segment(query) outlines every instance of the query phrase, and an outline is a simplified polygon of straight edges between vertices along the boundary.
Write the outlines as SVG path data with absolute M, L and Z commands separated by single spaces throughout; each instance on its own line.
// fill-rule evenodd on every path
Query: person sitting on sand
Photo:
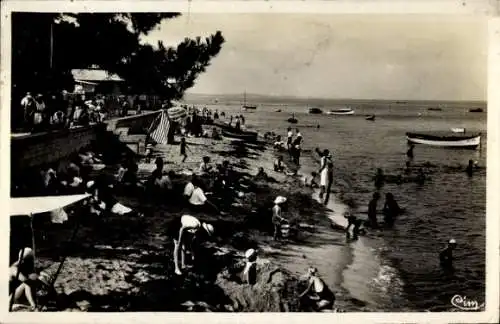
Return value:
M 306 289 L 299 296 L 300 299 L 307 298 L 308 303 L 311 303 L 313 310 L 318 311 L 328 309 L 332 309 L 335 302 L 335 295 L 326 284 L 318 275 L 318 270 L 314 267 L 310 267 L 307 272 L 306 276 L 308 281 L 308 285 Z
M 452 268 L 453 266 L 453 249 L 454 251 L 457 245 L 455 239 L 450 239 L 446 248 L 441 251 L 439 255 L 440 261 L 441 266 L 445 268 Z
M 316 181 L 317 173 L 313 171 L 309 177 L 305 177 L 304 180 L 304 184 L 306 187 L 313 188 L 318 188 L 319 186 Z
M 273 236 L 273 240 L 278 240 L 278 239 L 281 235 L 281 224 L 284 222 L 289 222 L 283 217 L 282 216 L 282 205 L 287 201 L 286 197 L 281 196 L 277 196 L 274 202 L 274 205 L 272 209 L 272 221 L 274 229 Z
M 279 156 L 275 159 L 274 164 L 274 171 L 277 172 L 284 172 L 285 170 L 285 166 L 283 162 L 283 157 L 281 156 Z
M 265 172 L 263 167 L 259 167 L 258 170 L 257 174 L 255 175 L 254 180 L 259 181 L 267 181 L 269 177 L 268 176 L 266 172 Z
M 252 249 L 248 249 L 245 253 L 246 263 L 245 267 L 242 272 L 242 281 L 247 284 L 252 285 L 256 284 L 257 278 L 257 254 L 256 250 Z
M 175 273 L 178 275 L 182 275 L 181 269 L 186 268 L 185 257 L 186 252 L 189 252 L 193 261 L 195 260 L 196 252 L 196 248 L 193 243 L 202 241 L 204 235 L 210 237 L 214 234 L 214 229 L 213 225 L 203 222 L 202 222 L 195 217 L 190 215 L 184 215 L 179 218 L 175 219 L 173 223 L 170 224 L 168 230 L 171 237 L 173 237 L 174 245 L 174 259 Z M 181 263 L 179 267 L 179 255 Z
M 26 247 L 19 252 L 18 260 L 12 264 L 9 270 L 9 295 L 10 302 L 15 303 L 24 295 L 31 306 L 31 310 L 36 310 L 35 293 L 35 283 L 38 277 L 35 271 L 34 256 L 33 249 Z
M 184 191 L 184 197 L 188 198 L 188 202 L 190 206 L 190 208 L 200 212 L 207 212 L 214 211 L 220 213 L 219 209 L 210 201 L 207 198 L 204 192 L 200 187 L 201 184 L 199 179 L 197 177 L 193 177 L 190 183 L 187 184 Z
M 375 192 L 372 197 L 372 198 L 369 203 L 368 208 L 368 217 L 369 223 L 372 228 L 378 228 L 377 211 L 377 207 L 378 201 L 380 198 L 380 194 L 377 192 Z
M 394 223 L 395 219 L 402 211 L 401 209 L 394 198 L 393 194 L 391 193 L 387 193 L 385 202 L 383 210 L 384 216 L 384 220 L 387 227 L 392 227 Z
M 211 172 L 212 171 L 212 167 L 210 164 L 210 157 L 206 156 L 203 156 L 202 161 L 199 167 L 199 172 L 203 174 L 206 174 Z
M 280 135 L 278 135 L 275 140 L 274 144 L 273 145 L 276 150 L 280 150 L 284 148 L 285 144 L 282 140 Z

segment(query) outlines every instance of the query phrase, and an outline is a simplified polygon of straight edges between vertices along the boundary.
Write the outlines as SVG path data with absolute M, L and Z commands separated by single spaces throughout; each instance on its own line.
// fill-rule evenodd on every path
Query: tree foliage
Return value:
M 71 90 L 73 81 L 70 73 L 71 69 L 88 67 L 94 65 L 119 75 L 126 80 L 131 93 L 156 93 L 168 99 L 180 99 L 185 90 L 193 86 L 197 76 L 205 70 L 211 59 L 217 55 L 221 49 L 224 39 L 220 31 L 206 38 L 186 39 L 176 47 L 166 47 L 160 42 L 156 47 L 140 43 L 140 36 L 148 33 L 158 26 L 163 20 L 178 17 L 180 13 L 79 13 L 75 14 L 29 13 L 14 13 L 12 17 L 13 28 L 12 43 L 13 52 L 12 59 L 12 69 L 13 99 L 18 100 L 26 91 L 41 92 L 59 91 L 63 89 Z M 53 41 L 51 50 L 51 32 Z

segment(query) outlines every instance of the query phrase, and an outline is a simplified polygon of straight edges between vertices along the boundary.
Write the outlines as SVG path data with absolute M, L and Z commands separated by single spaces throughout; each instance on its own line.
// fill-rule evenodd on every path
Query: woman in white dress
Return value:
M 329 150 L 325 149 L 322 154 L 321 159 L 319 172 L 320 176 L 320 189 L 319 198 L 322 199 L 326 189 L 328 182 L 328 163 L 331 162 L 331 156 Z

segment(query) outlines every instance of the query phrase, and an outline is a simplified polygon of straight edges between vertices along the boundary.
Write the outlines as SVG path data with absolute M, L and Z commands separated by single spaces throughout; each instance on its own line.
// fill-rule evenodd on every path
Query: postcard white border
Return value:
M 356 322 L 399 323 L 403 322 L 422 323 L 494 323 L 499 321 L 499 284 L 500 178 L 500 18 L 496 18 L 500 9 L 500 1 L 491 0 L 459 1 L 426 0 L 422 1 L 261 1 L 133 1 L 67 1 L 63 0 L 49 1 L 8 0 L 1 3 L 1 102 L 0 147 L 2 159 L 0 166 L 0 199 L 5 212 L 8 205 L 10 163 L 9 144 L 9 135 L 10 93 L 10 61 L 11 57 L 10 38 L 10 12 L 18 11 L 54 12 L 58 11 L 71 12 L 157 12 L 176 11 L 180 12 L 233 13 L 249 12 L 260 13 L 281 13 L 368 14 L 419 14 L 466 15 L 481 16 L 489 20 L 488 91 L 487 198 L 487 244 L 486 311 L 478 313 L 457 312 L 445 313 L 335 313 L 328 314 L 294 313 L 225 313 L 221 314 L 209 313 L 48 313 L 7 313 L 7 274 L 2 271 L 4 279 L 0 283 L 0 306 L 0 321 L 6 323 L 115 323 L 123 322 L 146 323 L 200 323 L 233 323 L 276 322 L 290 324 L 308 322 Z M 0 269 L 8 269 L 7 255 L 9 240 L 9 225 L 8 212 L 4 213 L 3 222 L 0 226 Z

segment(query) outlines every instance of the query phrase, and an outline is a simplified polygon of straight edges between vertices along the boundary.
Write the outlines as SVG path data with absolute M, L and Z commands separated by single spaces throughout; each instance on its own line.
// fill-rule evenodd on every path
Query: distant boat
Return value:
M 459 148 L 476 149 L 480 145 L 481 133 L 471 134 L 460 133 L 439 132 L 419 133 L 407 132 L 406 136 L 408 143 L 413 144 L 423 144 L 432 146 L 452 148 Z
M 430 111 L 442 111 L 442 108 L 436 107 L 431 107 L 427 109 Z
M 287 120 L 289 123 L 296 124 L 298 121 L 295 117 L 294 113 L 293 115 L 292 113 L 292 117 L 288 118 Z
M 309 108 L 309 113 L 312 114 L 321 114 L 324 112 L 319 108 Z
M 483 112 L 485 111 L 481 108 L 473 108 L 468 110 L 470 111 L 468 112 Z
M 342 108 L 338 109 L 333 109 L 327 112 L 328 115 L 352 115 L 354 114 L 354 110 L 350 108 Z
M 277 109 L 277 110 L 274 111 L 276 112 L 281 112 L 282 110 L 281 109 Z
M 238 130 L 234 129 L 231 130 L 227 129 L 222 129 L 222 135 L 226 137 L 240 139 L 249 142 L 253 142 L 257 141 L 258 134 L 257 132 L 245 131 Z
M 451 128 L 451 131 L 455 133 L 465 133 L 465 128 Z
M 257 108 L 257 106 L 255 105 L 250 105 L 246 103 L 246 92 L 244 92 L 244 102 L 242 106 L 242 109 L 245 110 L 256 110 Z
M 364 119 L 371 121 L 375 121 L 376 116 L 375 115 L 371 115 L 369 116 L 368 116 Z

